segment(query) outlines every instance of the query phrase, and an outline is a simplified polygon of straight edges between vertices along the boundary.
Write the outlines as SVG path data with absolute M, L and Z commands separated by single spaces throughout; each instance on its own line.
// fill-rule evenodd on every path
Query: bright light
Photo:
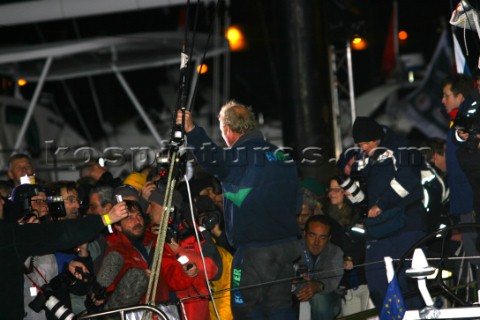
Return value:
M 353 39 L 352 42 L 354 44 L 358 44 L 362 42 L 363 40 L 362 38 L 358 37 L 357 37 Z
M 366 49 L 367 45 L 367 44 L 366 40 L 360 37 L 355 37 L 351 42 L 352 49 L 355 50 L 362 50 Z
M 197 68 L 197 72 L 201 74 L 204 74 L 208 72 L 208 66 L 205 64 L 200 64 L 202 65 L 198 65 Z
M 399 40 L 407 40 L 408 36 L 408 33 L 405 31 L 400 31 L 399 30 L 398 35 Z
M 24 79 L 21 79 L 21 78 L 17 80 L 17 82 L 18 86 L 19 86 L 21 87 L 26 85 L 27 83 L 28 82 Z
M 226 37 L 229 42 L 231 51 L 240 51 L 246 48 L 246 42 L 243 33 L 240 28 L 241 27 L 235 26 L 230 26 L 226 32 Z

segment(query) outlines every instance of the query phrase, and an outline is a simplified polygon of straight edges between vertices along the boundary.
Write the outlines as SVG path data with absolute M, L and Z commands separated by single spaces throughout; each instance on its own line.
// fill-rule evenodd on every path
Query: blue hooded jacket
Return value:
M 406 225 L 403 231 L 416 230 L 420 230 L 425 231 L 426 227 L 425 222 L 426 211 L 422 204 L 423 194 L 423 190 L 421 182 L 421 170 L 424 159 L 418 151 L 413 148 L 409 148 L 408 140 L 400 136 L 396 135 L 388 128 L 384 127 L 385 134 L 373 156 L 368 157 L 368 161 L 362 171 L 367 183 L 368 195 L 368 207 L 370 208 L 375 205 L 384 211 L 400 206 L 405 207 L 405 213 L 407 217 Z
M 276 146 L 265 141 L 260 131 L 252 131 L 241 136 L 231 148 L 224 149 L 217 146 L 206 134 L 203 128 L 196 126 L 192 131 L 186 134 L 188 144 L 198 163 L 207 171 L 221 181 L 223 192 L 223 197 L 225 225 L 227 238 L 232 246 L 237 247 L 241 245 L 260 245 L 285 241 L 293 239 L 300 234 L 296 219 L 296 208 L 299 185 L 296 164 Z

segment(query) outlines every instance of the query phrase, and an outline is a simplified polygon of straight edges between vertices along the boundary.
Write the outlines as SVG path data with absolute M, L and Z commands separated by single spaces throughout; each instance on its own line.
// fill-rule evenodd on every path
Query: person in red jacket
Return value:
M 144 219 L 139 205 L 136 201 L 126 200 L 129 216 L 114 226 L 115 232 L 114 236 L 109 237 L 109 245 L 107 249 L 100 269 L 96 279 L 99 284 L 106 289 L 108 296 L 106 304 L 106 309 L 110 309 L 140 303 L 143 296 L 147 289 L 150 271 L 148 267 L 148 253 L 142 242 L 145 232 L 145 228 Z
M 205 265 L 202 259 L 200 252 L 200 246 L 192 233 L 187 236 L 180 236 L 178 242 L 172 239 L 167 239 L 171 242 L 165 242 L 164 252 L 162 259 L 161 274 L 165 279 L 170 290 L 174 292 L 181 302 L 181 314 L 183 319 L 196 320 L 194 319 L 205 320 L 210 319 L 209 312 L 209 292 L 206 283 L 205 269 L 209 281 L 213 279 L 221 272 L 221 259 L 217 249 L 210 238 L 204 239 L 200 229 L 200 237 L 203 239 L 201 244 L 205 259 Z M 149 206 L 147 210 L 151 220 L 150 230 L 157 233 L 158 227 L 162 220 L 164 197 L 164 192 L 159 189 L 155 189 L 151 194 L 149 200 Z M 180 276 L 173 276 L 171 269 L 178 271 L 178 263 L 177 258 L 181 256 L 188 259 L 188 262 L 183 264 L 184 275 Z M 182 206 L 180 197 L 174 195 L 174 201 L 173 205 L 176 211 Z M 178 230 L 179 234 L 186 235 L 188 226 L 182 224 Z M 150 237 L 147 233 L 146 239 Z

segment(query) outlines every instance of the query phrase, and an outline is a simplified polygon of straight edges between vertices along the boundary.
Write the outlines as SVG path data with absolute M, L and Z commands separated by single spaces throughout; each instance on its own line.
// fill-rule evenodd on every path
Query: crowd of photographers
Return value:
M 39 181 L 28 155 L 16 154 L 9 159 L 8 181 L 0 181 L 0 217 L 9 224 L 2 223 L 4 242 L 13 244 L 3 248 L 16 257 L 12 263 L 1 268 L 21 269 L 23 277 L 23 299 L 21 308 L 17 303 L 0 305 L 0 310 L 15 319 L 22 312 L 25 319 L 66 319 L 70 316 L 148 302 L 158 251 L 162 254 L 160 273 L 155 284 L 154 303 L 173 319 L 233 319 L 232 308 L 244 308 L 250 296 L 230 291 L 238 273 L 243 267 L 248 250 L 274 250 L 275 241 L 270 249 L 248 245 L 232 247 L 225 233 L 223 199 L 219 181 L 206 173 L 186 183 L 179 182 L 173 192 L 170 212 L 164 210 L 167 191 L 166 178 L 158 167 L 147 167 L 122 179 L 113 176 L 101 163 L 94 161 L 82 166 L 78 181 Z M 365 310 L 372 302 L 380 311 L 387 288 L 385 270 L 373 264 L 387 256 L 400 259 L 415 242 L 444 224 L 474 222 L 480 206 L 480 197 L 479 166 L 480 114 L 476 113 L 480 97 L 472 79 L 463 75 L 455 75 L 444 80 L 442 101 L 451 119 L 451 126 L 446 139 L 429 139 L 423 155 L 404 138 L 370 118 L 357 117 L 353 126 L 353 137 L 358 146 L 344 151 L 331 175 L 325 198 L 322 186 L 310 186 L 307 178 L 299 181 L 303 186 L 298 193 L 296 210 L 298 229 L 292 241 L 295 274 L 292 286 L 292 303 L 298 314 L 309 313 L 312 319 L 328 319 Z M 477 232 L 460 230 L 460 240 L 467 256 L 479 256 L 476 244 Z M 228 192 L 227 196 L 234 214 L 241 209 L 241 189 L 238 193 Z M 221 123 L 225 141 L 242 140 L 249 132 L 235 136 L 235 130 L 225 132 L 225 124 Z M 187 131 L 192 143 L 204 136 L 187 116 L 191 127 Z M 419 308 L 423 304 L 417 295 L 406 300 L 407 308 Z M 241 115 L 247 107 L 230 102 L 223 109 L 232 109 Z M 157 241 L 163 221 L 169 221 L 165 239 Z M 412 285 L 401 275 L 399 281 L 404 292 L 412 289 Z M 473 259 L 468 262 L 477 270 L 478 261 Z M 93 228 L 72 231 L 76 226 Z M 431 252 L 439 249 L 429 242 Z M 242 312 L 254 313 L 255 307 Z M 1 276 L 6 279 L 10 274 L 6 271 Z M 244 228 L 258 228 L 250 224 Z M 164 242 L 162 250 L 156 247 Z M 244 233 L 235 236 L 249 236 Z
M 24 226 L 33 225 L 61 225 L 62 221 L 81 221 L 90 216 L 101 216 L 106 225 L 101 232 L 90 238 L 79 237 L 75 246 L 57 248 L 47 253 L 43 251 L 26 257 L 19 269 L 23 270 L 23 317 L 18 317 L 19 307 L 14 304 L 1 306 L 2 314 L 12 314 L 10 318 L 41 319 L 67 319 L 74 315 L 133 305 L 146 302 L 146 294 L 165 203 L 165 182 L 159 174 L 157 168 L 147 168 L 142 172 L 133 172 L 124 179 L 114 178 L 107 168 L 94 161 L 83 167 L 79 181 L 57 181 L 49 183 L 37 179 L 29 156 L 25 154 L 15 154 L 10 158 L 8 175 L 10 179 L 0 184 L 2 193 L 0 217 L 10 225 Z M 192 180 L 190 186 L 194 204 L 194 224 L 184 185 L 179 185 L 173 196 L 163 254 L 155 301 L 172 319 L 206 319 L 218 312 L 222 319 L 231 319 L 229 291 L 215 297 L 215 309 L 209 301 L 208 279 L 216 292 L 230 287 L 230 267 L 233 249 L 228 243 L 222 229 L 221 196 L 213 178 Z M 109 218 L 113 210 L 120 204 L 124 205 L 129 216 L 114 224 Z M 198 227 L 200 245 L 196 239 L 194 225 Z M 18 242 L 12 242 L 11 247 L 19 246 Z M 37 238 L 38 244 L 43 243 L 44 239 Z

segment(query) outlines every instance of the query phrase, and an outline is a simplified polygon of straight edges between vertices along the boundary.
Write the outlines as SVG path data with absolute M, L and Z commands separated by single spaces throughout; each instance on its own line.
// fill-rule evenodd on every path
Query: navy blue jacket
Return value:
M 295 162 L 273 145 L 264 140 L 263 135 L 258 131 L 254 131 L 241 136 L 231 148 L 225 149 L 218 147 L 206 134 L 203 128 L 197 126 L 186 135 L 188 144 L 198 163 L 207 171 L 221 181 L 223 192 L 224 215 L 227 238 L 232 246 L 237 247 L 241 245 L 259 245 L 278 242 L 294 238 L 299 235 L 299 230 L 296 220 L 296 204 L 299 185 L 296 166 Z
M 366 165 L 363 170 L 363 174 L 366 180 L 367 189 L 368 209 L 375 205 L 384 211 L 400 206 L 405 207 L 405 213 L 407 217 L 407 222 L 404 231 L 413 230 L 425 230 L 425 219 L 426 211 L 422 204 L 423 194 L 423 190 L 421 182 L 421 169 L 424 160 L 419 152 L 415 148 L 410 148 L 407 140 L 394 134 L 390 129 L 384 127 L 385 134 L 373 156 L 367 157 Z
M 448 176 L 448 185 L 450 189 L 450 214 L 456 216 L 463 214 L 470 213 L 473 211 L 473 195 L 471 186 L 466 175 L 460 165 L 457 155 L 457 151 L 459 147 L 457 140 L 455 136 L 456 129 L 453 127 L 447 131 L 446 150 L 446 161 Z
M 101 231 L 104 227 L 101 217 L 97 215 L 88 215 L 82 219 L 58 221 L 54 223 L 30 224 L 20 225 L 16 223 L 11 223 L 0 220 L 0 255 L 2 259 L 0 266 L 0 282 L 1 286 L 0 295 L 0 314 L 2 319 L 23 319 L 24 313 L 24 301 L 23 297 L 24 275 L 24 261 L 28 256 L 42 255 L 59 250 L 64 250 L 94 239 Z

